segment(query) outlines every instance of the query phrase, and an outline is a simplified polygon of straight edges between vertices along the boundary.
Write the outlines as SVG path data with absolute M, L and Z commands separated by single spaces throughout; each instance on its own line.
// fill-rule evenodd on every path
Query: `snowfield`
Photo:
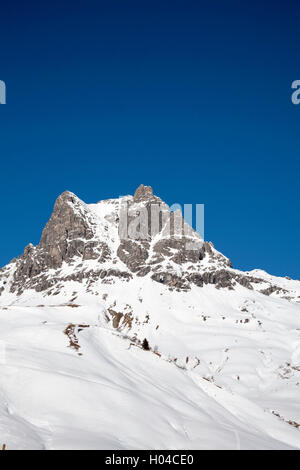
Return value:
M 210 286 L 183 293 L 166 291 L 165 287 L 148 280 L 137 280 L 132 286 L 108 285 L 102 290 L 107 296 L 106 304 L 87 295 L 77 298 L 75 307 L 66 305 L 67 298 L 56 296 L 54 305 L 17 305 L 3 306 L 0 311 L 2 354 L 0 382 L 0 436 L 9 449 L 279 449 L 300 448 L 300 430 L 288 421 L 300 423 L 299 387 L 300 375 L 300 327 L 299 306 L 253 293 L 241 287 L 239 292 L 221 292 Z M 130 336 L 138 332 L 141 337 L 146 337 L 154 351 L 145 351 L 131 341 L 124 332 L 117 331 L 103 319 L 110 298 L 118 296 L 120 305 L 127 303 L 139 312 L 139 324 L 131 331 Z M 74 325 L 74 335 L 69 335 L 79 343 L 70 347 L 70 337 L 64 332 L 69 325 Z M 31 302 L 36 293 L 30 293 Z

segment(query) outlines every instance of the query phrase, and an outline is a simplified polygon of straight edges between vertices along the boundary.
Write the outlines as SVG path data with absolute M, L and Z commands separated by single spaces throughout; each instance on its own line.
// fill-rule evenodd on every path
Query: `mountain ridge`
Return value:
M 190 229 L 184 231 L 185 224 L 180 213 L 175 213 L 147 187 L 141 185 L 134 195 L 86 204 L 68 190 L 59 196 L 37 246 L 28 245 L 21 256 L 0 270 L 0 398 L 0 432 L 9 448 L 98 448 L 121 449 L 148 448 L 213 449 L 282 449 L 299 448 L 300 409 L 299 405 L 300 363 L 300 282 L 272 276 L 260 270 L 243 272 L 233 268 L 228 258 Z M 121 226 L 123 207 L 128 213 L 128 226 L 137 237 L 129 238 Z M 152 205 L 161 204 L 161 215 L 155 222 L 149 217 Z M 180 229 L 179 234 L 174 230 L 177 222 Z
M 140 239 L 120 238 L 119 218 L 123 203 L 129 204 L 128 212 L 146 209 L 150 221 L 151 207 L 159 207 L 160 212 L 168 214 L 170 228 L 174 230 L 174 220 L 176 216 L 162 200 L 154 195 L 151 187 L 140 185 L 133 196 L 126 196 L 122 198 L 100 201 L 96 204 L 86 204 L 70 191 L 65 191 L 57 198 L 50 218 L 43 230 L 39 244 L 35 248 L 31 243 L 26 247 L 22 255 L 0 270 L 0 296 L 10 285 L 10 291 L 19 295 L 30 287 L 42 292 L 59 282 L 59 276 L 50 278 L 44 275 L 47 270 L 59 270 L 64 263 L 74 263 L 78 265 L 90 260 L 98 260 L 97 273 L 104 279 L 108 260 L 110 263 L 111 275 L 129 279 L 134 275 L 143 276 L 150 275 L 154 281 L 161 282 L 172 288 L 186 290 L 193 284 L 200 286 L 211 283 L 220 288 L 234 288 L 237 282 L 250 289 L 261 286 L 261 292 L 268 294 L 275 292 L 287 294 L 286 290 L 254 275 L 248 272 L 244 273 L 238 270 L 233 270 L 230 260 L 216 250 L 212 243 L 202 241 L 197 233 L 183 221 L 188 230 L 188 235 L 174 236 L 173 232 L 164 235 L 163 226 L 158 226 L 155 235 L 151 234 L 151 221 L 147 230 L 147 237 Z M 200 243 L 198 249 L 186 250 L 185 245 L 188 238 Z M 8 272 L 14 272 L 11 277 Z M 79 272 L 76 279 L 80 279 Z

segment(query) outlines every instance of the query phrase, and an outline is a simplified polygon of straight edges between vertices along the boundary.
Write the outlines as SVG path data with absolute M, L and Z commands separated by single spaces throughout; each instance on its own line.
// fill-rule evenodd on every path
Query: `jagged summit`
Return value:
M 45 248 L 49 246 L 58 247 L 63 243 L 67 243 L 68 240 L 78 238 L 83 238 L 87 240 L 93 236 L 84 215 L 84 205 L 76 195 L 68 191 L 64 191 L 56 200 L 51 217 L 43 231 L 40 242 L 40 246 Z
M 189 228 L 178 235 L 174 230 L 176 213 L 171 213 L 169 207 L 159 198 L 155 196 L 151 187 L 140 184 L 133 197 L 105 200 L 95 204 L 86 204 L 70 191 L 63 192 L 56 200 L 52 214 L 42 233 L 40 242 L 35 248 L 32 244 L 25 248 L 23 255 L 14 260 L 0 271 L 0 293 L 16 293 L 20 295 L 30 288 L 50 295 L 59 287 L 70 281 L 81 283 L 85 288 L 97 294 L 97 283 L 115 282 L 118 278 L 128 282 L 136 277 L 147 277 L 172 289 L 185 291 L 191 289 L 193 285 L 200 287 L 207 284 L 211 284 L 218 288 L 234 289 L 238 285 L 251 289 L 259 289 L 267 294 L 275 292 L 285 294 L 282 288 L 250 273 L 243 273 L 233 269 L 229 259 L 215 249 L 211 243 L 204 242 L 194 230 L 186 224 L 179 213 L 179 220 L 183 228 Z M 153 204 L 159 210 L 157 221 L 152 219 Z M 124 204 L 127 211 L 125 224 L 121 214 Z
M 142 183 L 136 190 L 133 198 L 134 202 L 138 202 L 149 201 L 153 199 L 154 199 L 154 197 L 153 190 L 151 186 L 144 186 Z
M 61 199 L 69 200 L 73 202 L 78 198 L 72 191 L 66 190 L 58 196 L 57 200 L 60 199 Z

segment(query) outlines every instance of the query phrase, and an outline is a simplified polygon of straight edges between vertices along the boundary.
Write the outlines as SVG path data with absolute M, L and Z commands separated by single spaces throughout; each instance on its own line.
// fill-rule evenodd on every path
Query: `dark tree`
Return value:
M 148 342 L 146 338 L 144 340 L 143 339 L 142 348 L 147 351 L 151 350 L 150 349 L 149 343 Z

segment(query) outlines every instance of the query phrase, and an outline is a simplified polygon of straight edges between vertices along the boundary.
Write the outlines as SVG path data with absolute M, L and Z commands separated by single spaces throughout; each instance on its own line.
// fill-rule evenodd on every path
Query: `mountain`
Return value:
M 183 219 L 179 211 L 174 212 L 147 186 L 140 185 L 134 195 L 87 204 L 68 191 L 59 196 L 37 246 L 28 245 L 22 255 L 0 270 L 0 435 L 7 448 L 54 449 L 104 448 L 111 449 L 157 448 L 164 449 L 277 449 L 300 448 L 300 408 L 299 404 L 300 370 L 300 281 L 272 276 L 260 270 L 244 272 L 234 269 L 229 259 L 215 249 L 212 243 L 205 242 Z

